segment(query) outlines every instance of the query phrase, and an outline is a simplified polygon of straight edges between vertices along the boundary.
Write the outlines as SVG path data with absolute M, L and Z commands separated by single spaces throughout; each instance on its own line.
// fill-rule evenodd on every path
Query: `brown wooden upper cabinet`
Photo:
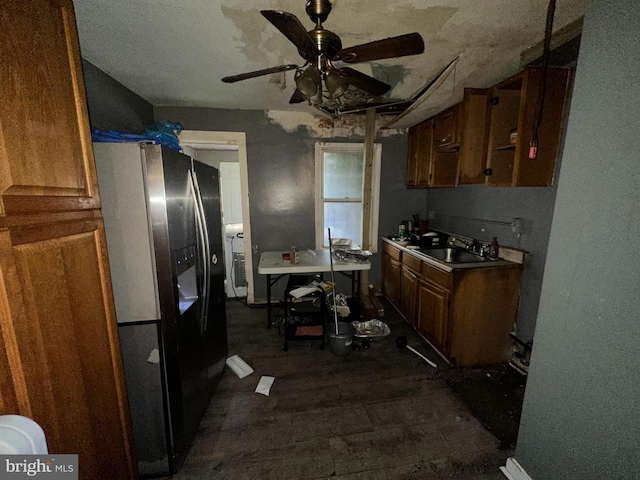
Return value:
M 449 187 L 461 184 L 485 184 L 491 186 L 547 186 L 553 184 L 556 164 L 563 133 L 564 110 L 566 102 L 568 70 L 554 68 L 548 69 L 542 114 L 538 128 L 538 150 L 536 159 L 529 159 L 529 148 L 533 135 L 542 75 L 540 68 L 528 68 L 489 89 L 465 88 L 463 101 L 414 126 L 409 129 L 409 151 L 407 169 L 407 186 L 411 188 Z
M 429 178 L 432 146 L 433 124 L 433 118 L 430 118 L 410 128 L 408 135 L 409 142 L 408 151 L 407 176 L 407 186 L 411 188 L 425 188 L 429 186 Z
M 488 144 L 489 116 L 490 112 L 489 107 L 490 89 L 479 89 L 465 88 L 464 93 L 464 98 L 459 115 L 460 130 L 459 171 L 459 184 L 480 184 L 485 182 L 484 170 L 486 165 L 487 150 Z
M 447 149 L 435 148 L 434 133 L 435 116 L 409 128 L 409 139 L 407 173 L 407 187 L 412 188 L 447 187 L 456 186 L 458 173 L 458 157 L 457 146 Z
M 456 148 L 460 146 L 459 127 L 459 115 L 461 104 L 457 104 L 437 114 L 434 119 L 433 134 L 433 147 L 435 151 L 439 151 Z
M 533 138 L 538 99 L 542 78 L 542 69 L 528 68 L 493 87 L 490 100 L 490 118 L 486 178 L 486 185 L 495 186 L 547 186 L 553 184 L 555 169 L 563 132 L 564 111 L 568 71 L 564 69 L 549 68 L 547 75 L 542 115 L 538 129 L 538 147 L 537 158 L 529 159 L 530 142 Z M 512 134 L 518 135 L 514 141 Z

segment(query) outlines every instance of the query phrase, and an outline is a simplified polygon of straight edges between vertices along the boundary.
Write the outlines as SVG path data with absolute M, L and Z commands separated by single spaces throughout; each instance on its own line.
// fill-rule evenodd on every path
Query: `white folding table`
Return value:
M 283 276 L 291 274 L 306 274 L 331 272 L 331 261 L 329 249 L 325 250 L 305 250 L 299 252 L 299 264 L 293 264 L 288 260 L 283 260 L 282 256 L 284 252 L 262 252 L 257 273 L 266 275 L 267 286 L 268 327 L 271 328 L 271 286 Z M 368 260 L 346 261 L 333 257 L 333 270 L 349 277 L 352 283 L 352 296 L 359 296 L 360 290 L 360 272 L 364 270 L 370 270 L 371 264 Z M 272 279 L 272 275 L 277 276 Z

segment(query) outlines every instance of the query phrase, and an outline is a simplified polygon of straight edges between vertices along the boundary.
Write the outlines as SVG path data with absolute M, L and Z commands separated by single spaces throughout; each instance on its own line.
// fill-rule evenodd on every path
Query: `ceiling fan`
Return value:
M 306 11 L 310 18 L 317 26 L 308 32 L 295 15 L 285 12 L 270 10 L 262 10 L 261 14 L 292 42 L 305 62 L 303 65 L 289 64 L 222 78 L 224 83 L 231 83 L 274 73 L 296 70 L 295 75 L 296 89 L 288 103 L 292 104 L 307 101 L 315 107 L 323 106 L 322 111 L 329 111 L 345 104 L 346 93 L 352 86 L 363 94 L 367 102 L 382 96 L 391 89 L 390 85 L 347 66 L 335 67 L 334 62 L 352 64 L 390 58 L 419 54 L 424 52 L 424 42 L 419 33 L 411 33 L 342 49 L 342 43 L 339 36 L 323 27 L 322 23 L 326 20 L 332 8 L 330 0 L 306 0 Z

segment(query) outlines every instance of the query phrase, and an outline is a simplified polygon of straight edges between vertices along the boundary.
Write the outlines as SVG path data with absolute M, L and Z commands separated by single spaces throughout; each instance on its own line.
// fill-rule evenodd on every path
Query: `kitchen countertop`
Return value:
M 475 268 L 488 268 L 501 266 L 516 265 L 523 263 L 521 262 L 512 261 L 501 258 L 499 260 L 465 263 L 447 263 L 428 256 L 417 251 L 417 246 L 412 247 L 411 245 L 403 246 L 399 245 L 397 242 L 384 237 L 381 237 L 383 241 L 390 244 L 404 252 L 429 264 L 434 267 L 447 272 L 451 272 L 455 270 Z

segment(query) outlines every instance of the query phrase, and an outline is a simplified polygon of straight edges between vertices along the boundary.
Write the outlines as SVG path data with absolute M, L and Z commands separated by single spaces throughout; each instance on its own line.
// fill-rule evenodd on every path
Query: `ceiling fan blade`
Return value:
M 349 84 L 375 96 L 380 96 L 387 92 L 391 89 L 391 86 L 383 82 L 349 67 L 342 67 L 339 72 L 346 73 Z
M 261 14 L 269 21 L 297 47 L 300 54 L 306 60 L 311 61 L 317 57 L 317 48 L 315 44 L 305 28 L 295 15 L 285 12 L 270 10 L 262 10 Z
M 424 42 L 420 34 L 416 33 L 407 34 L 376 41 L 340 50 L 335 59 L 340 60 L 346 63 L 355 63 L 364 62 L 388 58 L 393 58 L 411 55 L 419 54 L 424 52 Z
M 265 69 L 226 77 L 222 78 L 222 81 L 226 83 L 232 83 L 243 80 L 257 77 L 274 73 L 282 72 L 298 68 L 298 66 L 293 64 L 287 64 L 289 65 L 284 65 Z
M 289 101 L 289 104 L 295 104 L 304 102 L 306 99 L 302 93 L 297 87 Z

